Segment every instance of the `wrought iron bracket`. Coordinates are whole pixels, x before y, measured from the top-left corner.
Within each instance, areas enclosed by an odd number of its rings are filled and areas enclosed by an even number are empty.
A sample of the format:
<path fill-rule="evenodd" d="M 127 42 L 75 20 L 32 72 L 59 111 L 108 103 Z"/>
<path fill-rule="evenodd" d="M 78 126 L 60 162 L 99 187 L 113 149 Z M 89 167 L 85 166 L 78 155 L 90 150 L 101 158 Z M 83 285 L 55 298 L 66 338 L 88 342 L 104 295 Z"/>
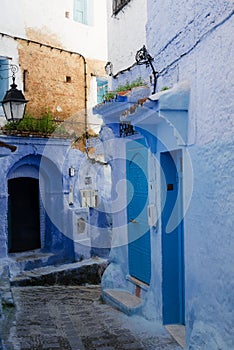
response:
<path fill-rule="evenodd" d="M 153 83 L 153 95 L 156 91 L 157 79 L 158 73 L 155 69 L 152 62 L 153 62 L 154 58 L 151 56 L 147 50 L 145 45 L 143 45 L 143 47 L 139 50 L 137 52 L 135 58 L 136 62 L 138 65 L 142 65 L 145 64 L 147 68 L 149 66 L 151 67 L 154 80 Z"/>
<path fill-rule="evenodd" d="M 108 76 L 113 76 L 113 64 L 109 61 L 108 61 L 105 66 L 105 71 Z"/>

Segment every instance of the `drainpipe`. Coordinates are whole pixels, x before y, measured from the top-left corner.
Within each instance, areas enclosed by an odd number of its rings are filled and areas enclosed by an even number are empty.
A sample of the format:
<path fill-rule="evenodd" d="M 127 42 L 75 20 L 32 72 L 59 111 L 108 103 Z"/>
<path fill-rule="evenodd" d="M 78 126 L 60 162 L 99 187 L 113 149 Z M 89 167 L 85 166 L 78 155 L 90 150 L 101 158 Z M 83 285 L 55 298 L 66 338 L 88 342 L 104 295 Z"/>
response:
<path fill-rule="evenodd" d="M 88 120 L 87 103 L 88 100 L 87 95 L 87 88 L 88 90 L 87 81 L 87 63 L 85 57 L 83 55 L 79 54 L 82 59 L 83 59 L 84 67 L 84 91 L 85 107 L 85 116 L 84 114 L 85 120 L 85 135 L 86 141 L 88 138 Z"/>

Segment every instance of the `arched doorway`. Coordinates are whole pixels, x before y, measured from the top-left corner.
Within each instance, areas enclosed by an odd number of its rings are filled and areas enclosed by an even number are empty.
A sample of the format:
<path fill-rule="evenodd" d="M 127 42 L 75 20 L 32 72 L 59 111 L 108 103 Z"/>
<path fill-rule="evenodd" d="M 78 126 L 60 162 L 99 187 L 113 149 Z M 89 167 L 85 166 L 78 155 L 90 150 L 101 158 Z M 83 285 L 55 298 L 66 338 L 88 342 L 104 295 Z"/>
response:
<path fill-rule="evenodd" d="M 40 217 L 39 194 L 39 180 L 34 178 L 26 177 L 19 177 L 8 180 L 8 192 L 9 196 L 8 203 L 8 251 L 9 253 L 26 251 L 41 248 L 40 231 Z"/>

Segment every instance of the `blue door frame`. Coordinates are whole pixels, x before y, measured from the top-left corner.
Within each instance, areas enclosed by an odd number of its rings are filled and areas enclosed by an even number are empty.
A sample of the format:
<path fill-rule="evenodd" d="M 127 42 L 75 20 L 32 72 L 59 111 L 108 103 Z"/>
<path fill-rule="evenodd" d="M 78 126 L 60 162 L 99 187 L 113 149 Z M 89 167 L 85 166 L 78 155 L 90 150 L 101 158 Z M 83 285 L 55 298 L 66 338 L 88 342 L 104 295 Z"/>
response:
<path fill-rule="evenodd" d="M 151 272 L 151 260 L 150 233 L 148 223 L 147 209 L 148 201 L 148 178 L 147 174 L 148 160 L 148 150 L 143 139 L 135 141 L 131 141 L 127 144 L 126 148 L 127 162 L 126 167 L 128 184 L 127 187 L 127 194 L 128 204 L 127 208 L 128 228 L 128 236 L 129 274 L 139 280 L 147 284 L 150 284 Z"/>
<path fill-rule="evenodd" d="M 161 193 L 163 210 L 162 211 L 162 279 L 163 319 L 163 324 L 185 324 L 185 308 L 184 285 L 184 240 L 183 233 L 182 207 L 182 152 L 178 151 L 161 153 L 161 159 L 160 157 L 162 174 Z"/>

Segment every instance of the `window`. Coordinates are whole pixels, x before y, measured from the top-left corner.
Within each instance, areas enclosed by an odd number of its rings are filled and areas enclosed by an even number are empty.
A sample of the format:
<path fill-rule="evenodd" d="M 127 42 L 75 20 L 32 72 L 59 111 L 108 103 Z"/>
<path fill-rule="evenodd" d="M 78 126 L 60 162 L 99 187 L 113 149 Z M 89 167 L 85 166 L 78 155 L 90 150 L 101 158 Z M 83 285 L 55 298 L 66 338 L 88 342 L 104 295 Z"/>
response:
<path fill-rule="evenodd" d="M 96 78 L 97 86 L 97 104 L 102 103 L 104 99 L 104 95 L 107 93 L 108 89 L 108 81 L 106 79 L 102 78 Z"/>
<path fill-rule="evenodd" d="M 113 0 L 113 14 L 115 15 L 120 11 L 122 10 L 124 6 L 130 2 L 132 0 Z"/>
<path fill-rule="evenodd" d="M 65 81 L 67 83 L 71 83 L 71 76 L 66 76 Z"/>
<path fill-rule="evenodd" d="M 24 91 L 28 91 L 27 82 L 28 78 L 28 74 L 29 74 L 28 70 L 24 70 L 23 73 L 23 89 Z"/>
<path fill-rule="evenodd" d="M 3 58 L 0 58 L 0 101 L 2 101 L 9 86 L 8 78 L 9 74 L 9 69 L 8 60 Z M 1 102 L 0 105 L 1 107 Z"/>
<path fill-rule="evenodd" d="M 93 10 L 92 1 L 94 0 L 73 0 L 73 6 L 74 4 L 73 13 L 73 19 L 78 22 L 83 24 L 90 25 L 92 24 L 92 14 Z"/>

